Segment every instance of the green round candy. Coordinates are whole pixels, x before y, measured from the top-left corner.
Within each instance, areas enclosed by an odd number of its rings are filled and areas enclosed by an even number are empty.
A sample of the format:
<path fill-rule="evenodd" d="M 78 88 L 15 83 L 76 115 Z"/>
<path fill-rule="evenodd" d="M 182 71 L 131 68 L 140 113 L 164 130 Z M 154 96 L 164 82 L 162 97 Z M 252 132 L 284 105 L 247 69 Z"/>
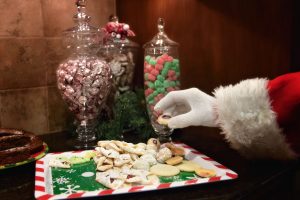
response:
<path fill-rule="evenodd" d="M 166 79 L 161 75 L 158 75 L 157 77 L 157 81 L 158 80 L 162 82 Z"/>
<path fill-rule="evenodd" d="M 149 80 L 148 77 L 148 73 L 145 73 L 144 76 L 144 80 L 148 81 Z"/>
<path fill-rule="evenodd" d="M 164 87 L 166 88 L 170 87 L 170 82 L 166 80 L 163 82 Z"/>
<path fill-rule="evenodd" d="M 169 62 L 165 62 L 164 67 L 164 69 L 169 70 L 171 67 L 171 63 Z"/>
<path fill-rule="evenodd" d="M 157 90 L 153 92 L 153 95 L 156 96 L 159 94 L 158 90 Z"/>
<path fill-rule="evenodd" d="M 156 90 L 160 93 L 164 93 L 166 91 L 165 88 L 159 88 Z"/>
<path fill-rule="evenodd" d="M 161 81 L 157 80 L 154 82 L 155 87 L 158 88 L 163 86 L 163 83 Z"/>
<path fill-rule="evenodd" d="M 177 87 L 178 86 L 180 85 L 180 81 L 175 81 Z"/>
<path fill-rule="evenodd" d="M 163 70 L 162 68 L 161 75 L 164 77 L 166 77 L 168 73 L 168 69 L 164 68 Z"/>
<path fill-rule="evenodd" d="M 150 104 L 154 104 L 154 100 L 151 100 L 147 102 Z"/>
<path fill-rule="evenodd" d="M 152 94 L 150 94 L 147 98 L 147 102 L 152 101 L 154 99 L 154 95 Z"/>
<path fill-rule="evenodd" d="M 169 83 L 171 87 L 175 87 L 176 85 L 175 81 L 170 81 Z"/>
<path fill-rule="evenodd" d="M 146 57 L 145 55 L 145 59 L 149 64 L 149 60 L 151 59 L 151 56 L 147 55 Z"/>
<path fill-rule="evenodd" d="M 149 81 L 147 83 L 148 87 L 153 89 L 155 87 L 154 83 L 153 83 Z"/>
<path fill-rule="evenodd" d="M 149 64 L 154 65 L 156 64 L 156 60 L 152 59 L 150 59 L 149 62 Z"/>
<path fill-rule="evenodd" d="M 173 59 L 173 63 L 175 64 L 179 64 L 179 60 L 177 59 Z"/>

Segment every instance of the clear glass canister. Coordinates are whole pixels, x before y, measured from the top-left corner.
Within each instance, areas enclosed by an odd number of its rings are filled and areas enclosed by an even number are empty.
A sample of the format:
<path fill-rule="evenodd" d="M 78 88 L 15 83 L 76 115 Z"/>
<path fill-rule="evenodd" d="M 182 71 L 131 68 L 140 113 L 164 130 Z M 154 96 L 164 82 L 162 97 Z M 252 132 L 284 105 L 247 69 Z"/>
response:
<path fill-rule="evenodd" d="M 133 88 L 133 80 L 135 68 L 139 46 L 138 44 L 128 39 L 128 37 L 135 36 L 134 32 L 130 29 L 129 25 L 124 23 L 119 23 L 117 16 L 110 16 L 109 22 L 101 29 L 104 33 L 103 42 L 99 50 L 98 55 L 104 58 L 111 68 L 113 76 L 113 80 L 111 92 L 110 99 L 107 103 L 112 105 L 108 105 L 108 108 L 112 109 L 114 101 L 119 95 Z"/>
<path fill-rule="evenodd" d="M 159 118 L 167 118 L 170 116 L 163 115 L 158 110 L 158 112 L 154 110 L 154 106 L 168 93 L 180 89 L 180 80 L 179 82 L 180 74 L 179 57 L 178 50 L 179 44 L 173 41 L 165 34 L 164 29 L 165 24 L 163 19 L 159 17 L 157 26 L 158 28 L 158 32 L 153 39 L 144 45 L 145 52 L 144 65 L 144 81 L 145 95 L 148 113 L 153 127 L 155 131 L 158 135 L 161 142 L 171 141 L 170 135 L 172 134 L 173 130 L 169 129 L 167 125 L 160 123 Z"/>
<path fill-rule="evenodd" d="M 99 41 L 100 41 L 100 30 L 89 25 L 90 18 L 86 13 L 86 0 L 77 0 L 76 3 L 78 9 L 78 13 L 74 17 L 75 27 L 68 29 L 63 33 L 64 37 L 64 42 L 70 51 L 70 56 L 60 64 L 56 72 L 58 88 L 70 111 L 74 113 L 75 119 L 77 138 L 76 148 L 90 148 L 95 144 L 96 136 L 95 130 L 97 122 L 97 118 L 101 108 L 107 97 L 110 91 L 112 75 L 109 65 L 102 59 L 101 59 L 96 55 Z"/>

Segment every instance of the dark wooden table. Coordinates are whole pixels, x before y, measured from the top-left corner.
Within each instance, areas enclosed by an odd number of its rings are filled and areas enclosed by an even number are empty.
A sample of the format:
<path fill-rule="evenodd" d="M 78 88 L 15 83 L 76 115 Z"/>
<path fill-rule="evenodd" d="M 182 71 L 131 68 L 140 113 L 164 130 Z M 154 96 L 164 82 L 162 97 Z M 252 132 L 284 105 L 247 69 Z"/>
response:
<path fill-rule="evenodd" d="M 229 145 L 225 142 L 217 129 L 195 127 L 186 129 L 181 132 L 178 132 L 173 135 L 174 140 L 179 140 L 189 145 L 233 170 L 239 174 L 238 179 L 230 181 L 212 183 L 204 185 L 199 185 L 180 188 L 130 194 L 101 197 L 101 199 L 140 199 L 144 200 L 151 199 L 164 199 L 168 200 L 191 199 L 207 199 L 211 200 L 220 199 L 300 199 L 299 168 L 299 161 L 285 163 L 270 161 L 250 161 L 245 159 L 229 147 Z M 30 199 L 34 199 L 34 176 L 35 164 L 31 163 L 26 165 L 4 170 L 0 170 L 0 200 Z M 73 150 L 73 140 L 70 134 L 63 132 L 53 134 L 43 135 L 42 138 L 49 146 L 51 152 Z M 136 137 L 127 136 L 127 140 Z"/>

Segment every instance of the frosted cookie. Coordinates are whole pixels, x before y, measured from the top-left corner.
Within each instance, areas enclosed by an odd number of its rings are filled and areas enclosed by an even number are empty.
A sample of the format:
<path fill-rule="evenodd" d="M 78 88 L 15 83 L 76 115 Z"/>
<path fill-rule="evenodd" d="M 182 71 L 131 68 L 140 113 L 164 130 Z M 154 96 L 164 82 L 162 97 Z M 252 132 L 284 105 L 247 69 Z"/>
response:
<path fill-rule="evenodd" d="M 181 164 L 175 166 L 181 171 L 189 172 L 193 172 L 198 169 L 202 167 L 196 163 L 192 161 L 189 161 L 183 160 Z"/>
<path fill-rule="evenodd" d="M 174 156 L 184 156 L 185 154 L 185 152 L 183 148 L 175 146 L 174 144 L 170 143 L 165 143 L 164 145 L 169 148 Z"/>
<path fill-rule="evenodd" d="M 170 165 L 162 164 L 159 164 L 155 165 L 150 168 L 150 172 L 155 175 L 160 176 L 174 176 L 180 173 L 180 170 L 176 167 Z"/>
<path fill-rule="evenodd" d="M 66 160 L 62 160 L 54 158 L 52 159 L 50 159 L 49 164 L 50 167 L 66 168 L 70 168 L 71 167 L 71 163 L 70 162 Z"/>
<path fill-rule="evenodd" d="M 176 156 L 174 157 L 173 157 L 165 161 L 167 163 L 165 164 L 172 165 L 176 165 L 182 162 L 183 160 L 184 159 L 180 156 Z"/>
<path fill-rule="evenodd" d="M 198 176 L 206 178 L 208 178 L 216 176 L 216 172 L 213 170 L 198 168 L 200 169 L 196 169 L 195 172 Z"/>
<path fill-rule="evenodd" d="M 161 149 L 160 149 L 157 154 L 156 157 L 157 161 L 161 163 L 163 163 L 167 160 L 172 157 L 172 153 L 171 150 L 166 147 L 165 147 Z"/>
<path fill-rule="evenodd" d="M 160 149 L 160 144 L 159 140 L 154 138 L 151 138 L 147 141 L 146 150 L 151 150 L 158 151 L 159 147 Z"/>
<path fill-rule="evenodd" d="M 145 170 L 149 170 L 150 166 L 149 162 L 145 160 L 139 159 L 133 162 L 133 167 L 134 169 Z"/>
<path fill-rule="evenodd" d="M 159 116 L 157 120 L 157 121 L 159 124 L 167 126 L 169 121 L 171 117 L 170 115 L 164 114 L 160 116 Z"/>

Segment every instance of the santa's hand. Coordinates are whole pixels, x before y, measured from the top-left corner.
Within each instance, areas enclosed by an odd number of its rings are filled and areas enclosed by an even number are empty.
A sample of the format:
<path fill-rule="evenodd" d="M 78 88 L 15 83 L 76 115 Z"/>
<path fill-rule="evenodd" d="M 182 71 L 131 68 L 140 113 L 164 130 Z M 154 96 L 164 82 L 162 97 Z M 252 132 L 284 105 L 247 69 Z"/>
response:
<path fill-rule="evenodd" d="M 168 94 L 162 99 L 157 103 L 154 109 L 157 111 L 161 111 L 165 113 L 171 114 L 172 118 L 169 120 L 168 125 L 171 128 L 182 128 L 190 126 L 199 126 L 199 125 L 212 127 L 216 127 L 216 115 L 213 108 L 215 103 L 215 98 L 203 92 L 196 88 L 192 88 L 185 90 L 177 91 L 173 91 Z"/>

